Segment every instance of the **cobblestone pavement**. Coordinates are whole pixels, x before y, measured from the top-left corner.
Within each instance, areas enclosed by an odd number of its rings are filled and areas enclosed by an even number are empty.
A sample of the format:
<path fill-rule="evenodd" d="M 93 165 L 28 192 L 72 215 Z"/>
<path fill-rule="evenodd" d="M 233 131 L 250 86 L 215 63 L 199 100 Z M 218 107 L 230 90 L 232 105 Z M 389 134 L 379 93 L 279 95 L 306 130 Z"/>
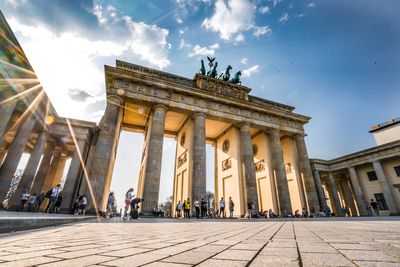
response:
<path fill-rule="evenodd" d="M 384 221 L 314 221 L 310 220 L 300 221 L 252 221 L 238 220 L 234 222 L 220 221 L 204 221 L 172 222 L 167 220 L 161 223 L 144 222 L 140 223 L 82 223 L 4 235 L 0 235 L 0 266 L 29 266 L 33 265 L 62 267 L 69 266 L 194 266 L 278 266 L 400 266 L 400 220 Z"/>

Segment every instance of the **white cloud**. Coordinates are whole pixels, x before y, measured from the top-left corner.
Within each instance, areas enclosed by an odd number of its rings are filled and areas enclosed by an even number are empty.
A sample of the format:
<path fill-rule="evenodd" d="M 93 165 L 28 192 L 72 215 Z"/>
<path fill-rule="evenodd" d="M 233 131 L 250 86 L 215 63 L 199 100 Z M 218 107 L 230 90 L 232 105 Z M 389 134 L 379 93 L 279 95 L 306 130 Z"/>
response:
<path fill-rule="evenodd" d="M 226 4 L 223 0 L 217 0 L 215 4 L 215 8 L 214 13 L 210 18 L 206 18 L 201 25 L 208 30 L 214 31 L 219 33 L 220 38 L 227 40 L 231 40 L 235 36 L 236 36 L 242 32 L 248 30 L 250 25 L 252 25 L 254 19 L 256 7 L 252 3 L 247 0 L 228 0 Z"/>
<path fill-rule="evenodd" d="M 270 26 L 262 26 L 260 27 L 254 26 L 252 27 L 253 31 L 253 36 L 257 37 L 267 34 L 271 33 L 273 31 L 268 27 Z"/>
<path fill-rule="evenodd" d="M 315 5 L 313 2 L 310 2 L 308 5 L 308 7 L 312 8 L 316 6 Z"/>
<path fill-rule="evenodd" d="M 279 4 L 279 3 L 283 1 L 284 0 L 270 0 L 268 1 L 273 2 L 274 7 L 275 6 Z"/>
<path fill-rule="evenodd" d="M 248 59 L 244 57 L 244 58 L 241 59 L 240 63 L 244 65 L 248 63 Z"/>
<path fill-rule="evenodd" d="M 258 7 L 260 8 L 258 9 L 261 14 L 266 14 L 266 13 L 270 14 L 270 8 L 267 6 L 260 6 L 262 7 Z"/>
<path fill-rule="evenodd" d="M 279 22 L 284 23 L 282 24 L 286 23 L 289 18 L 289 17 L 288 13 L 285 13 L 280 17 Z"/>
<path fill-rule="evenodd" d="M 159 67 L 160 68 L 164 68 L 171 64 L 168 58 L 168 50 L 171 45 L 167 43 L 166 39 L 169 33 L 170 32 L 166 29 L 161 28 L 155 25 L 148 25 L 143 22 L 137 22 L 133 21 L 130 17 L 125 16 L 124 19 L 132 34 L 131 40 L 129 45 L 133 53 L 140 57 L 141 60 L 147 61 Z"/>
<path fill-rule="evenodd" d="M 14 7 L 15 8 L 20 5 L 25 4 L 27 0 L 5 0 L 6 3 Z"/>
<path fill-rule="evenodd" d="M 258 73 L 260 69 L 260 66 L 259 65 L 255 65 L 251 67 L 242 71 L 242 77 L 247 78 L 245 77 L 249 77 L 254 73 Z"/>
<path fill-rule="evenodd" d="M 239 42 L 237 43 L 242 42 L 246 39 L 245 38 L 244 35 L 241 33 L 239 33 L 235 38 L 235 42 Z"/>
<path fill-rule="evenodd" d="M 114 23 L 120 21 L 116 8 L 111 5 L 107 5 L 106 9 L 102 6 L 98 4 L 94 3 L 93 6 L 92 11 L 95 16 L 96 16 L 98 21 L 100 25 L 104 25 L 108 23 Z"/>
<path fill-rule="evenodd" d="M 179 49 L 188 48 L 192 47 L 191 46 L 190 44 L 186 43 L 184 39 L 183 38 L 180 40 Z"/>
<path fill-rule="evenodd" d="M 193 47 L 193 51 L 188 55 L 189 57 L 198 56 L 212 56 L 215 54 L 215 50 L 220 48 L 218 43 L 216 43 L 212 45 L 207 47 L 202 47 L 198 45 L 196 45 Z"/>
<path fill-rule="evenodd" d="M 182 24 L 183 22 L 184 21 L 180 18 L 178 17 L 177 16 L 176 21 L 178 24 Z"/>

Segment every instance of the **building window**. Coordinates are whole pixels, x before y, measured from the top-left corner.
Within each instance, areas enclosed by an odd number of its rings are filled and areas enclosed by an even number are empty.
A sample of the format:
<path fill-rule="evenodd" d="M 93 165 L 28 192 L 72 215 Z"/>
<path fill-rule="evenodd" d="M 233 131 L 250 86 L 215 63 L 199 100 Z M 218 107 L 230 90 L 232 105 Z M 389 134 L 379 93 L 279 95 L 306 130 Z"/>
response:
<path fill-rule="evenodd" d="M 383 193 L 377 193 L 379 194 L 374 194 L 376 200 L 379 208 L 381 210 L 388 210 L 388 209 Z"/>
<path fill-rule="evenodd" d="M 397 176 L 400 177 L 400 166 L 395 166 L 394 168 Z"/>
<path fill-rule="evenodd" d="M 375 171 L 370 171 L 372 172 L 367 172 L 367 174 L 369 181 L 373 181 L 378 180 L 377 176 Z"/>

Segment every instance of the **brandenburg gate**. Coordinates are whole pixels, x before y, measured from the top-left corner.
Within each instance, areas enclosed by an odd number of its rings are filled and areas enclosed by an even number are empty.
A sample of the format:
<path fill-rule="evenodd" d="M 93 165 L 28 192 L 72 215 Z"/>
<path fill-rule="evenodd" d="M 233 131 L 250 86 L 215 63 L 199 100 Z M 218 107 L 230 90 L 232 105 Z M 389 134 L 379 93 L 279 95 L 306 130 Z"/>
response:
<path fill-rule="evenodd" d="M 222 196 L 227 202 L 230 196 L 235 204 L 235 216 L 246 216 L 248 203 L 252 202 L 257 210 L 266 210 L 271 209 L 283 216 L 301 209 L 305 206 L 309 209 L 320 210 L 320 205 L 315 186 L 304 140 L 304 126 L 310 118 L 293 112 L 293 107 L 274 102 L 250 95 L 251 88 L 199 74 L 191 79 L 117 60 L 116 67 L 105 66 L 105 76 L 107 96 L 107 106 L 91 144 L 87 164 L 89 180 L 98 209 L 104 211 L 110 187 L 120 132 L 123 130 L 143 133 L 144 137 L 139 180 L 137 188 L 137 196 L 143 198 L 142 213 L 149 213 L 158 205 L 163 143 L 164 136 L 176 138 L 175 171 L 173 189 L 173 208 L 178 201 L 190 198 L 192 202 L 206 197 L 206 144 L 212 144 L 215 148 L 215 195 L 216 203 Z M 89 184 L 84 179 L 79 192 L 87 192 Z M 94 204 L 89 202 L 92 209 Z"/>

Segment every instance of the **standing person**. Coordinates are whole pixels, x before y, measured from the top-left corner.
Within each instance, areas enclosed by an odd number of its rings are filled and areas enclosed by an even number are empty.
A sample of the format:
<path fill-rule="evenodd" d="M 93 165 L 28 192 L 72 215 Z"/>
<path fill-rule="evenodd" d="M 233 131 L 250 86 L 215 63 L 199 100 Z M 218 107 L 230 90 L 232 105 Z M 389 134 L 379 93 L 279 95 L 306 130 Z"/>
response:
<path fill-rule="evenodd" d="M 380 212 L 379 209 L 378 204 L 375 200 L 371 199 L 370 206 L 373 208 L 375 215 L 379 217 L 380 216 Z"/>
<path fill-rule="evenodd" d="M 74 215 L 78 215 L 79 205 L 80 199 L 81 201 L 81 196 L 78 194 L 77 194 L 75 199 L 74 202 L 72 212 Z"/>
<path fill-rule="evenodd" d="M 27 202 L 30 196 L 30 194 L 26 191 L 28 190 L 23 190 L 22 195 L 17 207 L 17 211 L 22 211 L 24 209 L 25 205 Z"/>
<path fill-rule="evenodd" d="M 186 218 L 190 218 L 190 215 L 191 203 L 189 198 L 188 197 L 185 204 L 185 208 Z"/>
<path fill-rule="evenodd" d="M 45 210 L 45 213 L 50 212 L 50 213 L 53 211 L 54 207 L 55 204 L 58 199 L 58 196 L 61 190 L 61 184 L 57 184 L 57 186 L 49 190 L 46 194 L 48 197 L 49 195 L 49 202 Z"/>
<path fill-rule="evenodd" d="M 60 192 L 58 196 L 57 200 L 54 206 L 55 213 L 59 213 L 60 212 L 60 208 L 62 201 L 62 193 Z"/>
<path fill-rule="evenodd" d="M 201 217 L 204 218 L 207 216 L 207 203 L 204 199 L 203 197 L 201 200 Z"/>
<path fill-rule="evenodd" d="M 107 212 L 106 217 L 107 215 L 110 219 L 111 218 L 113 210 L 114 204 L 115 206 L 115 201 L 114 192 L 110 192 L 107 202 Z"/>
<path fill-rule="evenodd" d="M 37 198 L 36 203 L 37 201 L 36 208 L 36 212 L 39 212 L 41 204 L 42 204 L 45 199 L 45 192 L 42 192 L 42 194 L 41 192 Z"/>
<path fill-rule="evenodd" d="M 182 205 L 180 201 L 181 200 L 179 200 L 176 206 L 176 216 L 179 218 L 181 218 L 181 215 Z"/>
<path fill-rule="evenodd" d="M 366 207 L 368 215 L 369 216 L 373 216 L 372 212 L 372 208 L 370 204 L 368 203 L 366 203 Z"/>
<path fill-rule="evenodd" d="M 31 212 L 36 200 L 36 193 L 33 193 L 30 197 L 28 201 L 28 210 L 26 211 Z"/>
<path fill-rule="evenodd" d="M 248 207 L 249 219 L 251 219 L 253 214 L 253 206 L 252 201 L 249 201 L 248 203 Z"/>
<path fill-rule="evenodd" d="M 79 204 L 79 208 L 80 212 L 84 217 L 85 213 L 87 204 L 87 199 L 85 194 L 84 193 L 81 197 L 80 203 Z M 78 213 L 79 215 L 79 210 Z"/>
<path fill-rule="evenodd" d="M 234 208 L 234 203 L 231 197 L 229 197 L 229 204 L 228 202 L 229 208 L 230 217 L 232 220 L 233 216 Z"/>
<path fill-rule="evenodd" d="M 183 205 L 182 204 L 183 208 L 184 216 L 182 217 L 186 218 L 186 200 L 184 200 Z"/>
<path fill-rule="evenodd" d="M 195 209 L 196 218 L 199 219 L 200 215 L 200 203 L 197 198 L 194 203 Z"/>
<path fill-rule="evenodd" d="M 220 212 L 220 216 L 224 218 L 226 217 L 225 210 L 225 202 L 223 197 L 221 197 L 221 200 L 219 202 Z"/>
<path fill-rule="evenodd" d="M 128 215 L 126 214 L 128 214 L 128 210 L 130 206 L 132 199 L 135 195 L 133 193 L 134 189 L 132 188 L 131 188 L 126 192 L 125 199 L 125 210 L 124 215 L 125 219 Z"/>
<path fill-rule="evenodd" d="M 269 216 L 270 219 L 274 218 L 274 214 L 272 210 L 273 209 L 269 209 L 268 213 L 269 215 Z"/>

